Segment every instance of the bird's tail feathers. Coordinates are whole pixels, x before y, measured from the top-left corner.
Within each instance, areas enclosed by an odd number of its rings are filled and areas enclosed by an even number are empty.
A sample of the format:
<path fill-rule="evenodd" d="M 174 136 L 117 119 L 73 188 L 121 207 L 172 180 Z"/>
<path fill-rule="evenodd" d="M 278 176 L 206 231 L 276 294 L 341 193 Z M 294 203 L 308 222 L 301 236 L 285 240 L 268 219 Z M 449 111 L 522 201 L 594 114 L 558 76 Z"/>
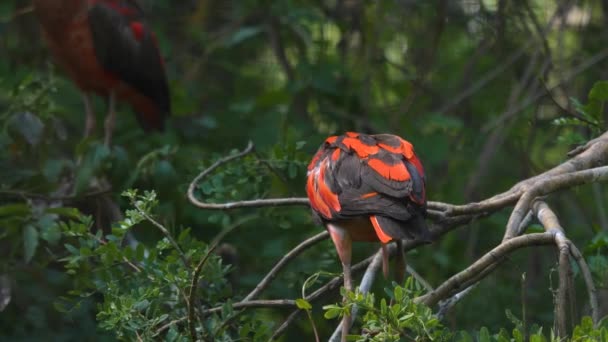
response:
<path fill-rule="evenodd" d="M 427 243 L 432 242 L 431 235 L 423 216 L 421 215 L 416 215 L 406 222 L 400 221 L 384 216 L 375 215 L 370 218 L 380 240 L 385 243 L 393 239 L 415 240 Z"/>

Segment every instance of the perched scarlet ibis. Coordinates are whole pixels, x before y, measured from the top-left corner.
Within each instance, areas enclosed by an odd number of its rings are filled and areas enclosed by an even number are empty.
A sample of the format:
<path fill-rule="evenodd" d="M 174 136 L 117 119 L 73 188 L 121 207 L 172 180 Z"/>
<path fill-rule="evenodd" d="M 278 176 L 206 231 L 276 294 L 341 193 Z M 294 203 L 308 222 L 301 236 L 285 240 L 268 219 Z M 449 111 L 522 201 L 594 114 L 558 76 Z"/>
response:
<path fill-rule="evenodd" d="M 397 272 L 398 278 L 402 278 L 405 266 L 402 245 L 402 239 L 410 240 L 414 239 L 429 242 L 430 235 L 425 223 L 426 207 L 425 181 L 423 167 L 415 152 L 412 144 L 398 136 L 387 134 L 370 135 L 350 132 L 344 135 L 328 137 L 309 163 L 306 189 L 315 220 L 326 227 L 336 248 L 343 267 L 344 277 L 344 287 L 348 290 L 352 290 L 351 263 L 352 241 L 380 241 L 382 245 L 384 275 L 388 274 L 388 256 L 385 245 L 396 240 L 400 257 Z M 350 326 L 350 317 L 344 316 L 342 328 L 342 339 L 344 342 Z"/>
<path fill-rule="evenodd" d="M 170 114 L 170 98 L 163 60 L 160 55 L 155 36 L 146 22 L 141 7 L 133 0 L 33 0 L 35 11 L 42 27 L 45 38 L 56 61 L 83 92 L 86 115 L 85 136 L 89 136 L 94 130 L 96 122 L 90 95 L 95 93 L 108 99 L 108 114 L 105 121 L 105 143 L 109 146 L 115 122 L 115 101 L 120 100 L 130 104 L 144 129 L 163 130 L 165 118 Z"/>

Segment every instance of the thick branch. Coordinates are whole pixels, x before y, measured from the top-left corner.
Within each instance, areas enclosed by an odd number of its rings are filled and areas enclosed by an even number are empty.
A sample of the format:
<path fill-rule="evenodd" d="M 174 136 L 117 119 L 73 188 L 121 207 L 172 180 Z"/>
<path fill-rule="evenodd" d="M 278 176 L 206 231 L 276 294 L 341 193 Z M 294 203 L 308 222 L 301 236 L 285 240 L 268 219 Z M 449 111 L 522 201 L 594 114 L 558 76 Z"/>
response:
<path fill-rule="evenodd" d="M 509 239 L 516 235 L 519 227 L 525 216 L 531 208 L 532 201 L 538 197 L 544 195 L 554 192 L 558 190 L 592 182 L 603 181 L 608 180 L 608 166 L 604 166 L 586 170 L 557 175 L 552 175 L 545 178 L 538 179 L 523 195 L 519 200 L 514 209 L 508 221 L 504 239 Z"/>
<path fill-rule="evenodd" d="M 555 325 L 558 336 L 563 338 L 567 336 L 567 322 L 566 305 L 568 289 L 568 283 L 567 276 L 570 271 L 569 256 L 569 248 L 564 231 L 559 222 L 558 218 L 545 202 L 539 201 L 534 203 L 533 209 L 537 217 L 547 232 L 554 232 L 555 242 L 559 252 L 559 265 L 558 269 L 559 279 L 559 286 L 555 306 Z"/>
<path fill-rule="evenodd" d="M 539 233 L 535 234 L 531 234 L 518 237 L 505 241 L 496 247 L 479 259 L 466 269 L 451 277 L 433 291 L 416 298 L 416 302 L 421 302 L 431 307 L 441 300 L 448 297 L 454 291 L 460 289 L 463 284 L 487 267 L 498 261 L 508 254 L 520 248 L 538 245 L 544 245 L 553 243 L 554 239 L 553 234 L 547 233 Z"/>

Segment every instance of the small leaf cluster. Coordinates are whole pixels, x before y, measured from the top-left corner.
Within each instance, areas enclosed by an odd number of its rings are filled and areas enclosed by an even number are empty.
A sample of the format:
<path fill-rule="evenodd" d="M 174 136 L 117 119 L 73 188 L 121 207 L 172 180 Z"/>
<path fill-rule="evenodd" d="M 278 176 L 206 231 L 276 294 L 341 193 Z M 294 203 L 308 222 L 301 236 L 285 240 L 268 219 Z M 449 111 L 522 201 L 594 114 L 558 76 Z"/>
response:
<path fill-rule="evenodd" d="M 391 289 L 384 289 L 390 299 L 382 298 L 378 301 L 375 294 L 371 293 L 364 294 L 359 291 L 352 292 L 342 289 L 342 293 L 345 297 L 345 303 L 325 306 L 325 318 L 330 319 L 340 316 L 352 314 L 356 309 L 361 315 L 362 324 L 360 333 L 350 336 L 348 340 L 360 341 L 448 341 L 451 335 L 442 325 L 429 307 L 414 301 L 415 297 L 422 293 L 422 287 L 412 278 L 408 278 L 403 286 L 396 285 Z"/>
<path fill-rule="evenodd" d="M 588 130 L 590 136 L 596 136 L 606 129 L 605 114 L 605 104 L 608 99 L 608 81 L 596 81 L 588 94 L 587 103 L 582 103 L 574 97 L 570 99 L 575 112 L 557 118 L 553 120 L 553 125 L 570 128 L 583 128 Z M 586 140 L 579 130 L 570 129 L 562 132 L 559 137 L 560 142 L 573 144 L 576 143 L 581 143 Z"/>

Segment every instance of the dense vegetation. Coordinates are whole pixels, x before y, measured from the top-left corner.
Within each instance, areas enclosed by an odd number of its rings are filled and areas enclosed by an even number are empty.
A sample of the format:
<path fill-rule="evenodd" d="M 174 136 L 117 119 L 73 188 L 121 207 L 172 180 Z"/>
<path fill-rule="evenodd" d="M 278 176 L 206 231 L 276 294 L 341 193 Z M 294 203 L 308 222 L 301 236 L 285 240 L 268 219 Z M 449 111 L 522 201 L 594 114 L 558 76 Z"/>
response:
<path fill-rule="evenodd" d="M 328 339 L 344 310 L 338 285 L 313 300 L 303 300 L 342 271 L 333 246 L 327 238 L 315 244 L 288 264 L 261 294 L 264 299 L 289 299 L 280 305 L 236 306 L 285 254 L 306 239 L 321 232 L 305 206 L 265 207 L 206 211 L 191 204 L 185 194 L 192 179 L 216 161 L 254 142 L 255 152 L 219 167 L 194 188 L 199 200 L 217 203 L 264 198 L 303 197 L 307 162 L 327 135 L 348 131 L 397 134 L 412 142 L 426 169 L 429 200 L 460 204 L 483 200 L 566 161 L 569 151 L 606 131 L 608 90 L 608 5 L 607 1 L 449 1 L 377 0 L 298 1 L 142 0 L 166 60 L 174 110 L 165 133 L 145 133 L 127 107 L 121 106 L 112 147 L 103 146 L 101 129 L 94 138 L 83 139 L 84 109 L 78 90 L 52 62 L 33 15 L 26 9 L 30 1 L 4 0 L 0 5 L 0 335 L 0 340 L 189 340 L 194 330 L 201 340 L 268 340 L 293 311 L 301 311 L 279 338 L 290 340 Z M 352 332 L 361 340 L 516 340 L 547 340 L 556 335 L 554 310 L 558 291 L 558 251 L 553 245 L 516 250 L 438 320 L 436 310 L 411 300 L 425 291 L 413 280 L 396 285 L 378 275 L 370 294 L 350 293 L 346 309 L 357 303 L 361 312 Z M 600 312 L 608 312 L 606 286 L 608 279 L 608 219 L 605 184 L 595 182 L 547 196 L 569 238 L 583 251 L 600 298 Z M 430 245 L 408 252 L 407 263 L 435 288 L 499 244 L 513 206 L 472 218 Z M 574 291 L 569 294 L 568 335 L 579 340 L 608 339 L 608 330 L 585 316 L 591 315 L 581 270 L 572 262 Z M 360 244 L 355 247 L 355 262 L 376 252 L 378 244 Z M 544 228 L 534 220 L 527 233 L 538 233 Z M 97 114 L 105 113 L 105 103 L 97 98 Z"/>

